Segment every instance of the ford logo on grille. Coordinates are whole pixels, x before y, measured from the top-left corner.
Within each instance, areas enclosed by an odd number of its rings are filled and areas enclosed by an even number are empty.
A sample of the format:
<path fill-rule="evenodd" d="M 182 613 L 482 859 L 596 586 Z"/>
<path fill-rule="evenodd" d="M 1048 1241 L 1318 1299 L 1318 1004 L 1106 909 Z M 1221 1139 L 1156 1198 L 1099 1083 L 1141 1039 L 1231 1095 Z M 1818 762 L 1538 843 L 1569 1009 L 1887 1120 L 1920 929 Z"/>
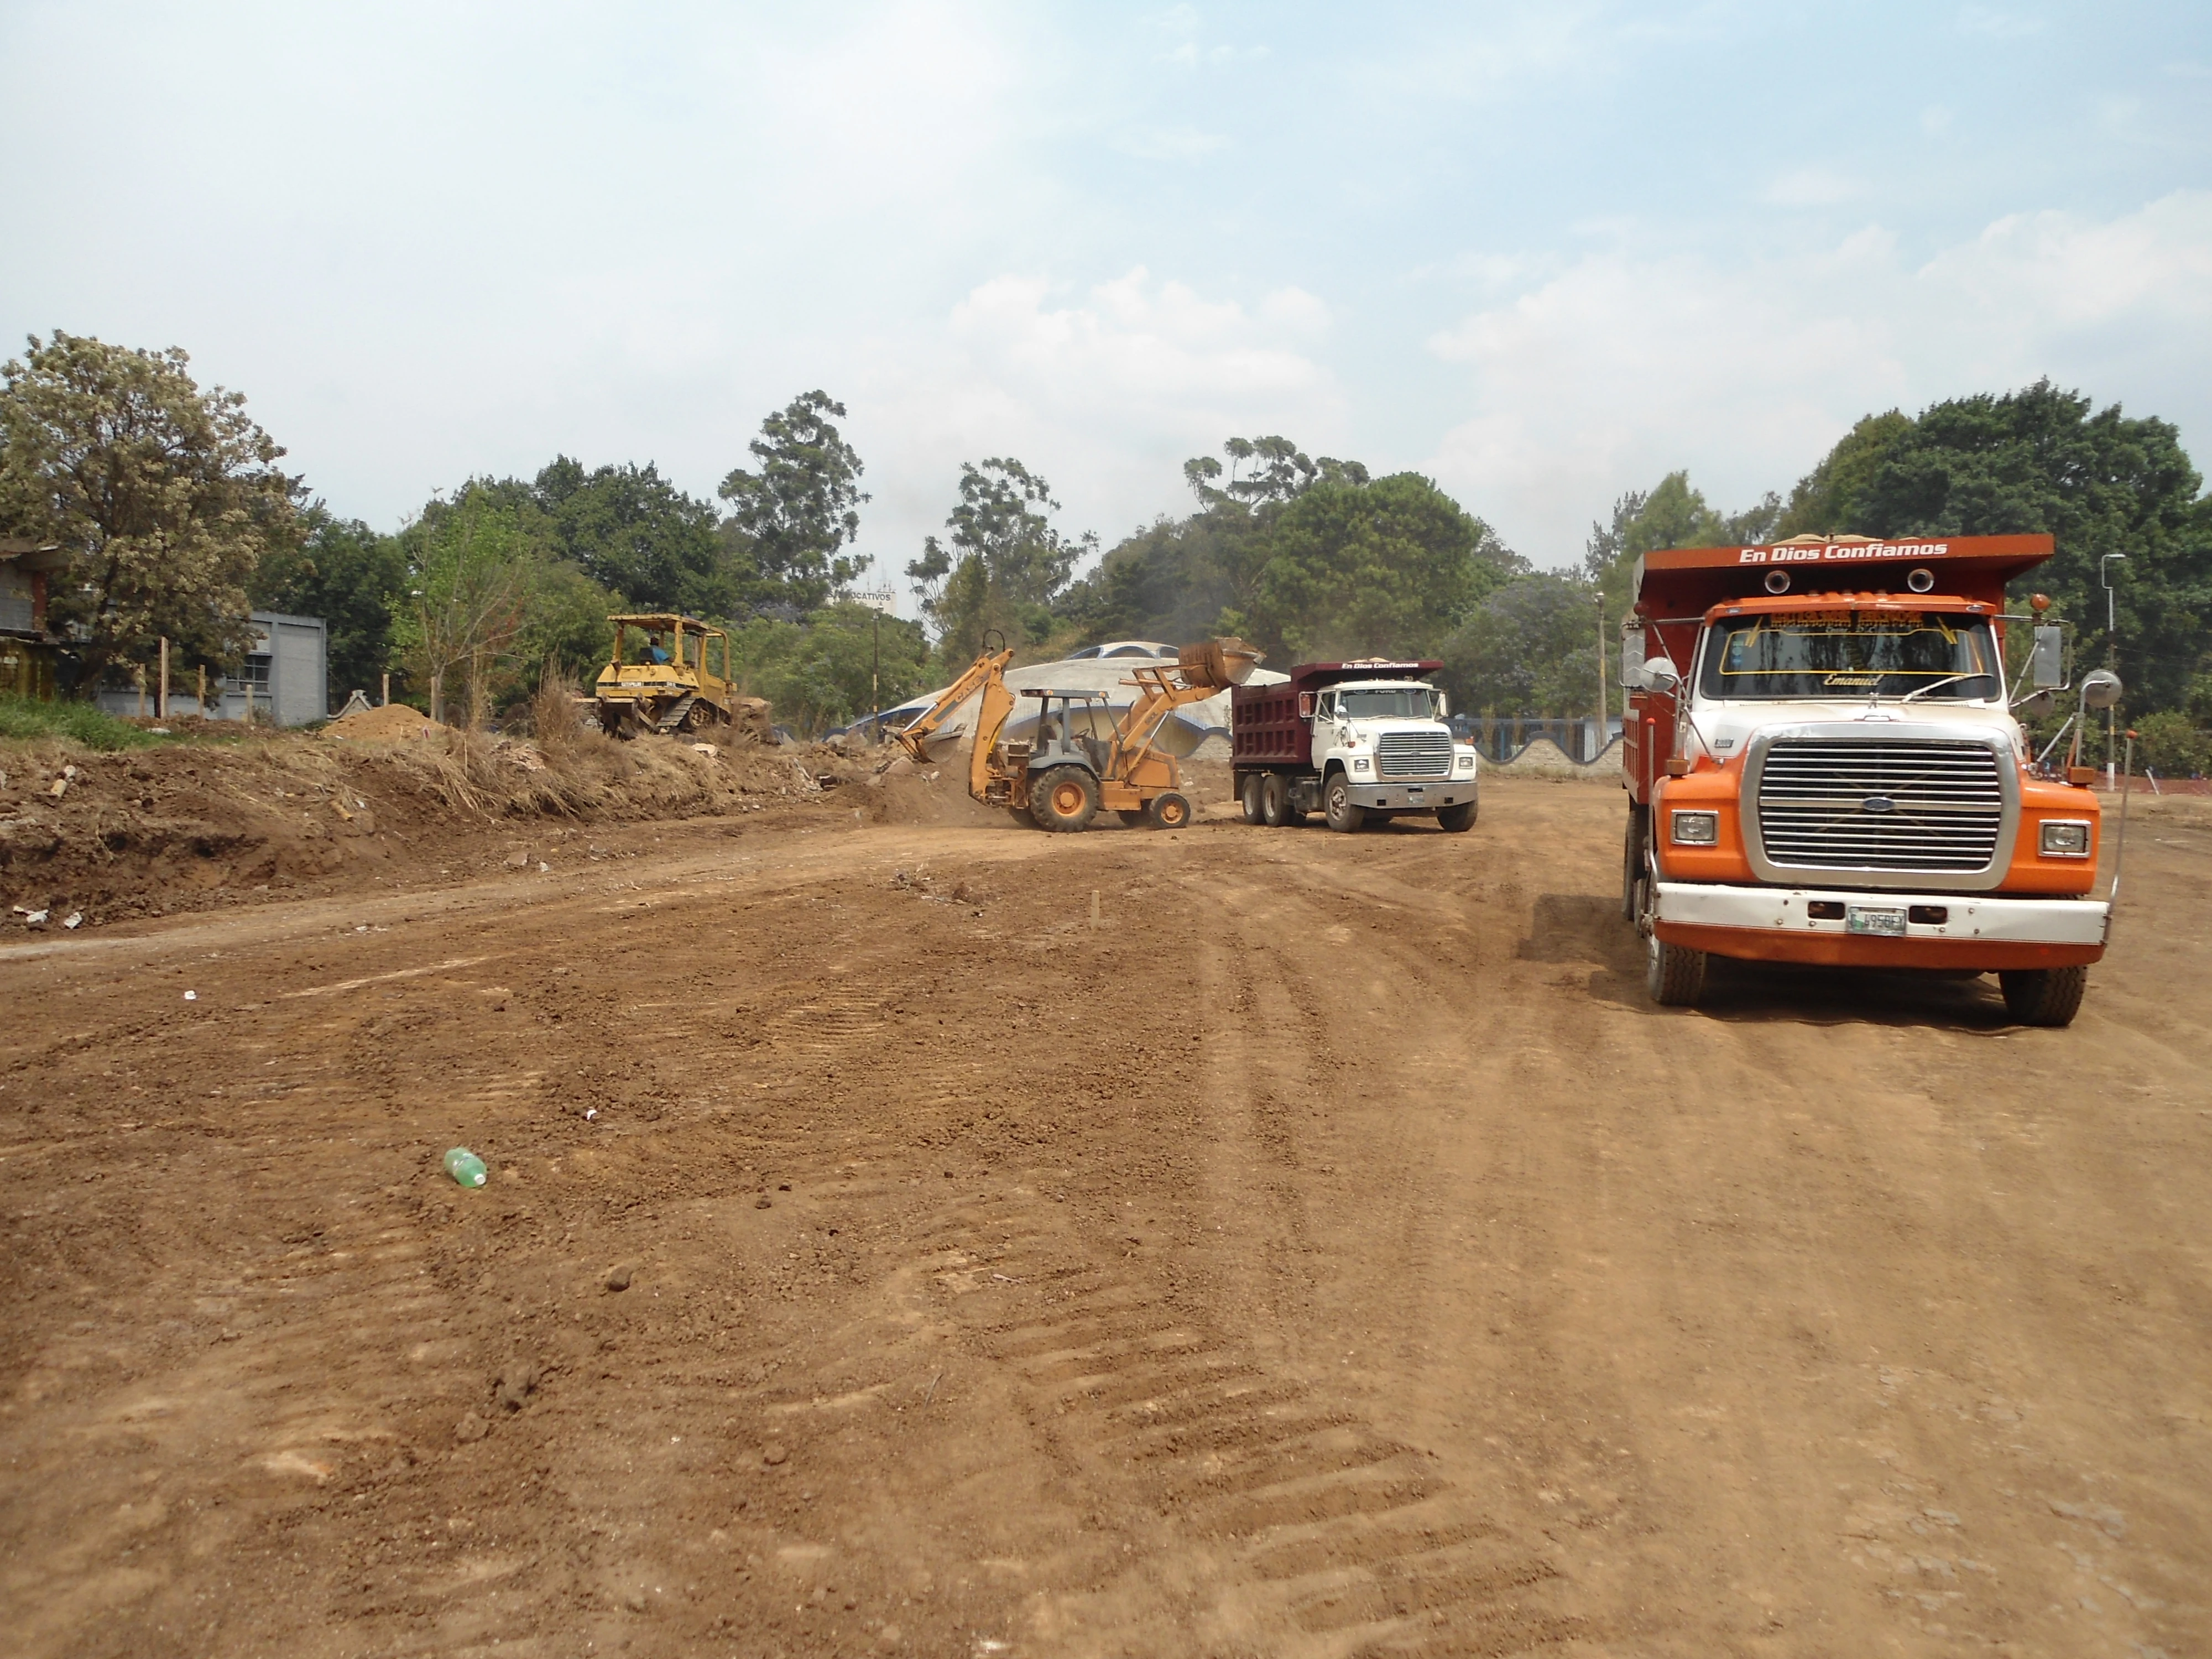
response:
<path fill-rule="evenodd" d="M 1862 811 L 1871 814 L 1885 814 L 1895 811 L 1896 803 L 1888 797 L 1875 796 L 1864 799 L 1862 804 Z"/>

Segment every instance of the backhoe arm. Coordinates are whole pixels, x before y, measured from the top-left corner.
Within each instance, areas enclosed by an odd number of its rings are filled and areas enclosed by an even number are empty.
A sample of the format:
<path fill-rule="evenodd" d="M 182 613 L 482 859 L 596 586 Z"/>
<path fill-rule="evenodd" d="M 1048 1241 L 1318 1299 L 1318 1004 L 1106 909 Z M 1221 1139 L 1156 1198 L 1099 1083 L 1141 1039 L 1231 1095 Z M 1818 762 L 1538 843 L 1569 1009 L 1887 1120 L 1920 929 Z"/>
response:
<path fill-rule="evenodd" d="M 1003 692 L 1002 676 L 1013 654 L 1011 649 L 995 653 L 985 652 L 922 714 L 893 735 L 917 763 L 927 763 L 929 744 L 951 714 L 981 687 L 997 683 Z M 979 721 L 979 739 L 983 721 Z"/>

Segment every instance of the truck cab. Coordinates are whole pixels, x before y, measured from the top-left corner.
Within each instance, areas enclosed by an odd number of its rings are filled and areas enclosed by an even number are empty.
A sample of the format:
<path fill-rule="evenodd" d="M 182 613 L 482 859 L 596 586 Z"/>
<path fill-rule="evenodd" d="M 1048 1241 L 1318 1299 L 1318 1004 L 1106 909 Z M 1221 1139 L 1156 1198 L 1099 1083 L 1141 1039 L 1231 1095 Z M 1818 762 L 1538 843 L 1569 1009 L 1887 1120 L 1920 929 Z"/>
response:
<path fill-rule="evenodd" d="M 1443 665 L 1433 660 L 1396 662 L 1371 660 L 1300 665 L 1280 684 L 1239 687 L 1232 700 L 1232 763 L 1238 796 L 1247 822 L 1273 825 L 1301 823 L 1309 812 L 1322 811 L 1331 828 L 1349 831 L 1400 815 L 1434 815 L 1440 827 L 1456 833 L 1473 827 L 1478 810 L 1478 762 L 1475 749 L 1453 738 L 1446 695 L 1425 678 Z"/>
<path fill-rule="evenodd" d="M 2013 1014 L 2028 1024 L 2065 1024 L 2079 1006 L 2087 966 L 2103 955 L 2110 907 L 2094 897 L 2101 817 L 2085 774 L 2052 775 L 2029 750 L 2005 677 L 2005 631 L 2031 618 L 2006 614 L 2004 583 L 2051 556 L 2048 536 L 1892 542 L 1814 538 L 1766 547 L 1667 550 L 1647 556 L 1637 572 L 1638 601 L 1624 637 L 1623 678 L 1633 689 L 1623 765 L 1630 801 L 1623 869 L 1623 910 L 1645 939 L 1650 994 L 1662 1004 L 1696 1000 L 1710 957 L 1997 975 Z M 2055 679 L 2056 643 L 2033 654 L 2041 679 Z"/>

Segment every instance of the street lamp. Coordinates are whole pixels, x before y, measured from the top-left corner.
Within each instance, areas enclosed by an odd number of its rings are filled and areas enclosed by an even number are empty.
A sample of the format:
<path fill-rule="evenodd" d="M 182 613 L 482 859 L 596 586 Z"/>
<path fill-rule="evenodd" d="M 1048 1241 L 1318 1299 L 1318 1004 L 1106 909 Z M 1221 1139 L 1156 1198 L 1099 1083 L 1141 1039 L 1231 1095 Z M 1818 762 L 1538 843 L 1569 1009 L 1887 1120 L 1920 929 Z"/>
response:
<path fill-rule="evenodd" d="M 2109 553 L 2101 556 L 2100 563 L 2100 583 L 2107 594 L 2107 668 L 2117 668 L 2115 592 L 2109 580 L 2109 564 L 2115 560 L 2125 561 L 2130 556 L 2124 553 Z M 2112 787 L 2116 781 L 2114 754 L 2116 733 L 2116 708 L 2107 708 L 2107 787 Z"/>

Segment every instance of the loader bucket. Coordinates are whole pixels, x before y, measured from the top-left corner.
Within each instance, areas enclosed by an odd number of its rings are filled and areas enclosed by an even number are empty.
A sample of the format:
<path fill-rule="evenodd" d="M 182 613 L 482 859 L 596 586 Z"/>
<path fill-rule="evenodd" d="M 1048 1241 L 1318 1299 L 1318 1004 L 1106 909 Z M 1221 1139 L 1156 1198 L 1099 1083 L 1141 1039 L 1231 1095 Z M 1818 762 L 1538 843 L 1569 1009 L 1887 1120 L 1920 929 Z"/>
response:
<path fill-rule="evenodd" d="M 1182 647 L 1178 653 L 1178 665 L 1186 684 L 1222 689 L 1245 684 L 1265 654 L 1236 637 L 1222 637 Z"/>

